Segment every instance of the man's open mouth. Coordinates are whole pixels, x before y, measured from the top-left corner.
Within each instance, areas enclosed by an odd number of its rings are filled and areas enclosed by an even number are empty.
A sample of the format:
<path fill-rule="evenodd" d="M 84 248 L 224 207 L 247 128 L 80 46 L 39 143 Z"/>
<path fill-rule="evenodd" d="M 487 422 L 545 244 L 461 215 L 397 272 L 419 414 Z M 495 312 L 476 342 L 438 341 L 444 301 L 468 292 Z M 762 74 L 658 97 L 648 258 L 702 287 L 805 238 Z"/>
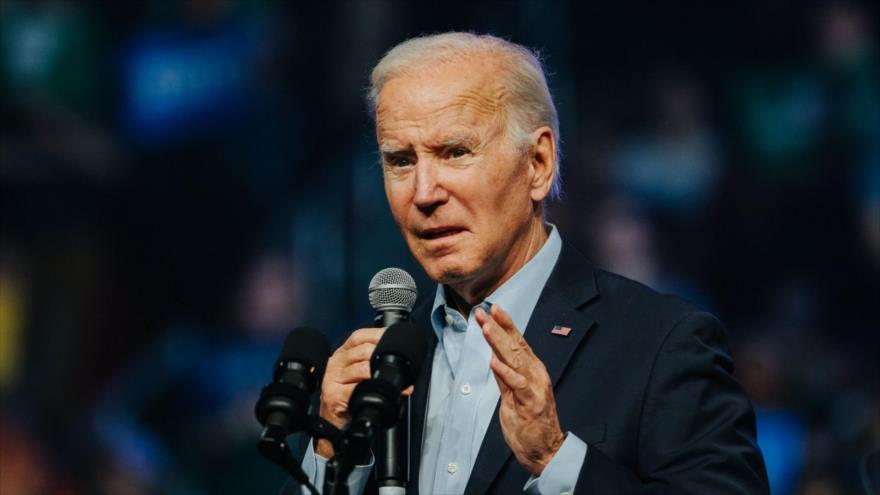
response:
<path fill-rule="evenodd" d="M 421 238 L 429 240 L 438 239 L 452 236 L 465 230 L 458 227 L 442 227 L 440 228 L 429 229 L 421 232 L 420 235 Z"/>

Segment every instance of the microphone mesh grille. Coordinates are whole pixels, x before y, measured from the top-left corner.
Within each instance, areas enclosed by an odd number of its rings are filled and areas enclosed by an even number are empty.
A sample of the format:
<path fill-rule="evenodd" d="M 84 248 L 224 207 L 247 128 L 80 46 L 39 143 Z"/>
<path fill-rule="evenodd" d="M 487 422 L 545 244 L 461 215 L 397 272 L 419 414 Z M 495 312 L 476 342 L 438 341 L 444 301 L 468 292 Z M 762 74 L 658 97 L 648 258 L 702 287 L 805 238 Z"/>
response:
<path fill-rule="evenodd" d="M 368 291 L 370 303 L 375 310 L 394 309 L 401 309 L 408 312 L 412 310 L 417 298 L 417 290 L 415 282 L 412 276 L 404 270 L 397 268 L 387 268 L 378 272 L 371 280 Z"/>

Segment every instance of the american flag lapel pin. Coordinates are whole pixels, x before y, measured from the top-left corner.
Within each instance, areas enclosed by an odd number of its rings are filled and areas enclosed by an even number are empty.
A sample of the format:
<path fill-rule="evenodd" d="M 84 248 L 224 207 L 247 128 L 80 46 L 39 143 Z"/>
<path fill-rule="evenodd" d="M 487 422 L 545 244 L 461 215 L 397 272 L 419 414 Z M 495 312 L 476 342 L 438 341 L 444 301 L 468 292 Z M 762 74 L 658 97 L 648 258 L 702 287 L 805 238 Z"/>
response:
<path fill-rule="evenodd" d="M 570 327 L 557 325 L 552 328 L 551 333 L 555 335 L 558 335 L 566 337 L 569 335 L 572 329 Z"/>

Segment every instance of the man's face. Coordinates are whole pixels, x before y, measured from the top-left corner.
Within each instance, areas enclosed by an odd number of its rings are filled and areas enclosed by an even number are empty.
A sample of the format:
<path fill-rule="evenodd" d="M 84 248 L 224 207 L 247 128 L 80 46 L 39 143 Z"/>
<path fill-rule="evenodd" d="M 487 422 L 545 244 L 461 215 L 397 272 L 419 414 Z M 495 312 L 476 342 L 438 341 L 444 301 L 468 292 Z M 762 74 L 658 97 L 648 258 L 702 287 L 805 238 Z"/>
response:
<path fill-rule="evenodd" d="M 377 102 L 377 137 L 382 155 L 385 189 L 391 210 L 413 254 L 433 280 L 454 286 L 489 287 L 518 270 L 517 257 L 529 249 L 529 228 L 534 226 L 536 202 L 530 183 L 533 175 L 527 156 L 506 135 L 505 118 L 500 105 L 504 92 L 496 79 L 497 69 L 490 63 L 472 60 L 455 63 L 444 63 L 425 71 L 392 79 L 384 85 Z"/>

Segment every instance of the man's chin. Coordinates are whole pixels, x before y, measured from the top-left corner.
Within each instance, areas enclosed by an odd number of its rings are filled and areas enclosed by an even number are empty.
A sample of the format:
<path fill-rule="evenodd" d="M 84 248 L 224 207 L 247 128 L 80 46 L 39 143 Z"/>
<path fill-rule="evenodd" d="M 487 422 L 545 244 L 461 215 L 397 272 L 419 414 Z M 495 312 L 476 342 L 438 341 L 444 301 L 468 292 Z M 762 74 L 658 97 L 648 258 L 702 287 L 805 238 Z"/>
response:
<path fill-rule="evenodd" d="M 464 271 L 458 270 L 448 270 L 439 275 L 436 280 L 439 283 L 446 285 L 456 285 L 468 279 L 468 275 Z"/>
<path fill-rule="evenodd" d="M 460 243 L 441 247 L 433 245 L 416 245 L 413 251 L 416 257 L 426 274 L 435 282 L 447 285 L 456 285 L 471 279 L 478 270 L 479 264 L 476 258 L 467 254 L 469 246 L 465 246 Z"/>
<path fill-rule="evenodd" d="M 462 282 L 468 278 L 469 272 L 461 266 L 427 262 L 428 264 L 423 263 L 422 265 L 429 277 L 435 282 L 446 285 L 453 285 Z"/>

